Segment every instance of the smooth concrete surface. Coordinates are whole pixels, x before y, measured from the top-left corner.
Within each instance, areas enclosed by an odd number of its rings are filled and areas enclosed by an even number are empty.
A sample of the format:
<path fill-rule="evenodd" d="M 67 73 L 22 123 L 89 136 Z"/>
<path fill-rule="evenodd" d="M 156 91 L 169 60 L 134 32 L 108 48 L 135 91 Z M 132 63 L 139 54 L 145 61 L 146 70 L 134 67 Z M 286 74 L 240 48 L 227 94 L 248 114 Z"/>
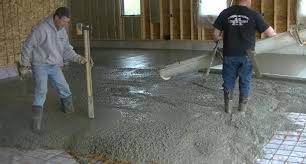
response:
<path fill-rule="evenodd" d="M 156 69 L 162 68 L 166 65 L 181 61 L 202 55 L 208 53 L 208 51 L 201 51 L 179 50 L 158 50 L 150 49 L 152 50 L 136 49 L 110 49 L 92 48 L 92 57 L 95 63 L 108 67 L 125 68 L 135 68 L 148 69 L 152 68 Z M 76 50 L 82 55 L 82 49 Z"/>
<path fill-rule="evenodd" d="M 118 49 L 122 48 L 137 49 L 151 49 L 172 50 L 202 50 L 206 51 L 208 50 L 212 50 L 215 44 L 213 41 L 200 41 L 180 40 L 174 40 L 170 41 L 162 40 L 153 40 L 155 41 L 147 40 L 141 40 L 137 41 L 129 40 L 131 41 L 113 40 L 106 41 L 100 40 L 92 40 L 90 45 L 94 48 L 111 48 Z M 82 40 L 75 40 L 71 43 L 76 47 L 83 47 L 84 45 L 84 41 Z"/>
<path fill-rule="evenodd" d="M 108 48 L 119 49 L 123 48 L 130 49 L 154 49 L 159 50 L 157 49 L 166 50 L 194 50 L 211 51 L 215 45 L 216 44 L 212 41 L 187 41 L 183 40 L 183 41 L 179 40 L 171 41 L 158 40 L 152 41 L 119 41 L 121 40 L 115 41 L 112 40 L 108 41 L 91 41 L 91 46 L 94 48 Z M 272 47 L 269 51 L 263 53 L 276 54 L 301 55 L 306 55 L 306 46 L 299 46 L 297 43 L 290 46 L 288 46 L 282 47 L 277 49 Z M 76 41 L 72 41 L 73 45 L 76 47 L 83 47 L 84 45 L 83 40 L 74 40 Z"/>

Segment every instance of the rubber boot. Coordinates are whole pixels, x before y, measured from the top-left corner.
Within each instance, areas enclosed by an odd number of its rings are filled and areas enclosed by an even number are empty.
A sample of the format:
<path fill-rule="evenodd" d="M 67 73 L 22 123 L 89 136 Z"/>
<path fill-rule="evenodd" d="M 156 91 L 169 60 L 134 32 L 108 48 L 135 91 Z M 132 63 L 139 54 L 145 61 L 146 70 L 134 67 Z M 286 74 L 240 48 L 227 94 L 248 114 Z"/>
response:
<path fill-rule="evenodd" d="M 61 97 L 62 111 L 65 113 L 71 113 L 75 112 L 74 106 L 73 103 L 72 96 L 68 96 L 70 97 L 62 98 Z"/>
<path fill-rule="evenodd" d="M 41 130 L 41 125 L 43 113 L 43 107 L 39 106 L 32 106 L 32 114 L 33 112 L 32 121 L 32 130 L 35 132 L 37 132 Z"/>
<path fill-rule="evenodd" d="M 248 98 L 249 97 L 241 96 L 239 98 L 239 105 L 238 110 L 241 112 L 245 112 L 247 109 Z"/>
<path fill-rule="evenodd" d="M 233 102 L 233 92 L 224 92 L 224 98 L 225 108 L 225 112 L 230 114 L 231 112 L 232 114 Z"/>

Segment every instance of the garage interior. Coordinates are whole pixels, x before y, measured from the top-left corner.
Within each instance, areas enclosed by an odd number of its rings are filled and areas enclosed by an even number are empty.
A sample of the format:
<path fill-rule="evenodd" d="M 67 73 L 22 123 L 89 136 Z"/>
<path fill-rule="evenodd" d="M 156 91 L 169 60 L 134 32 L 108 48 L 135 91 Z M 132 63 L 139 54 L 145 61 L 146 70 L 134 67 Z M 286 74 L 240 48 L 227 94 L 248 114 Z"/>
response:
<path fill-rule="evenodd" d="M 224 112 L 224 105 L 220 62 L 212 65 L 203 64 L 201 69 L 195 66 L 198 61 L 192 60 L 190 69 L 183 67 L 166 80 L 161 77 L 162 70 L 168 69 L 175 64 L 181 66 L 184 62 L 206 55 L 205 62 L 209 61 L 211 52 L 214 47 L 212 24 L 217 12 L 236 2 L 227 0 L 140 0 L 1 0 L 0 5 L 0 149 L 0 163 L 141 163 L 198 164 L 282 163 L 306 163 L 306 50 L 305 46 L 306 34 L 306 0 L 252 0 L 252 9 L 262 14 L 265 21 L 275 29 L 278 35 L 274 38 L 267 38 L 263 35 L 257 33 L 258 53 L 256 57 L 262 77 L 254 76 L 252 84 L 252 94 L 247 112 L 243 113 L 237 111 L 238 106 L 234 105 L 235 113 L 229 114 Z M 33 97 L 33 80 L 30 74 L 22 80 L 19 76 L 17 64 L 20 60 L 21 49 L 25 40 L 33 27 L 61 6 L 67 6 L 71 11 L 71 21 L 68 30 L 71 43 L 79 54 L 84 55 L 84 35 L 77 35 L 77 24 L 89 25 L 90 51 L 94 64 L 91 70 L 94 112 L 94 118 L 88 118 L 88 96 L 85 66 L 71 63 L 63 67 L 63 71 L 72 91 L 76 112 L 72 114 L 65 114 L 60 111 L 61 104 L 54 88 L 49 87 L 43 120 L 43 129 L 41 133 L 33 133 L 30 128 L 31 108 Z M 66 155 L 54 160 L 45 150 L 54 151 L 59 150 Z M 238 104 L 239 90 L 236 84 L 234 103 Z M 292 35 L 292 31 L 297 32 L 301 42 Z M 212 66 L 209 76 L 204 75 L 209 66 Z"/>

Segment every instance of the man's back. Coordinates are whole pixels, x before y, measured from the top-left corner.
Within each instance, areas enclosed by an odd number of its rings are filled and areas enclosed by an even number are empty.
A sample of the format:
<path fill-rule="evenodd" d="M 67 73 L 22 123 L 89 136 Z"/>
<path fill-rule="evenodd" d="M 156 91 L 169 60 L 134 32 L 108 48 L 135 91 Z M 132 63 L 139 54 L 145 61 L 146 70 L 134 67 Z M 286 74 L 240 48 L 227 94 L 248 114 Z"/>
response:
<path fill-rule="evenodd" d="M 246 52 L 247 49 L 254 49 L 255 45 L 255 37 L 256 31 L 263 32 L 269 27 L 264 21 L 259 13 L 245 6 L 236 5 L 223 10 L 214 24 L 215 28 L 219 30 L 224 32 L 223 36 L 224 50 L 224 56 L 243 56 L 247 55 Z"/>

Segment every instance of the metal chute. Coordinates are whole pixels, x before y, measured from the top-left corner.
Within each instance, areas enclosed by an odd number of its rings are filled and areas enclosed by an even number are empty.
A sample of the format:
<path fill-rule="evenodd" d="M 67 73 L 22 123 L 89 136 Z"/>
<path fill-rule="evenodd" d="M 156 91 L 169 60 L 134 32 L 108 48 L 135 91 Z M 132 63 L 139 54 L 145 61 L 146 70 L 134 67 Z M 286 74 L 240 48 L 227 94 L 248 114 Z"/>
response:
<path fill-rule="evenodd" d="M 298 55 L 293 55 L 271 54 L 270 52 L 281 49 L 288 48 L 298 45 L 304 45 L 306 38 L 306 29 L 299 29 L 294 32 L 290 31 L 278 34 L 276 36 L 259 40 L 256 42 L 255 51 L 248 53 L 253 56 L 251 57 L 257 75 L 264 76 L 276 77 L 288 79 L 306 79 L 306 56 Z M 163 79 L 168 80 L 173 76 L 179 75 L 184 73 L 197 71 L 201 69 L 208 69 L 215 66 L 220 65 L 222 62 L 221 55 L 213 56 L 221 52 L 214 49 L 211 53 L 202 55 L 197 57 L 178 62 L 167 66 L 159 71 L 160 75 Z"/>

